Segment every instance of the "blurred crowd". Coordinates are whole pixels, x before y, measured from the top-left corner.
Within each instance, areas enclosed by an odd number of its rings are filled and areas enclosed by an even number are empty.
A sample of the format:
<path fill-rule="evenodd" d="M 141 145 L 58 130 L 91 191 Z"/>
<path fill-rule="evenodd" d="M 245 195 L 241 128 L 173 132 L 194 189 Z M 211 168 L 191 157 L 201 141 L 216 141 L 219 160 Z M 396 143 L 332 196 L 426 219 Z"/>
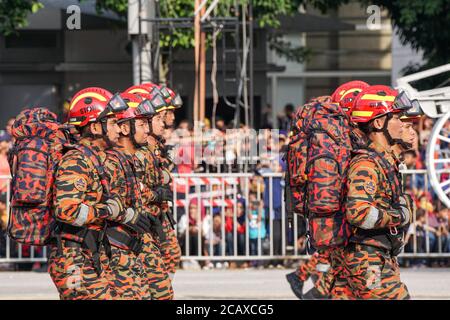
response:
<path fill-rule="evenodd" d="M 293 105 L 288 104 L 277 118 L 276 125 L 271 120 L 271 110 L 270 106 L 262 110 L 263 130 L 254 131 L 242 124 L 236 130 L 232 123 L 226 123 L 224 119 L 217 117 L 213 123 L 207 118 L 196 128 L 187 120 L 181 120 L 176 128 L 168 129 L 165 136 L 167 143 L 172 147 L 169 151 L 173 159 L 177 161 L 176 173 L 188 174 L 197 173 L 251 173 L 251 178 L 240 178 L 238 184 L 218 186 L 205 186 L 201 187 L 190 185 L 187 194 L 184 186 L 176 186 L 177 198 L 188 201 L 186 206 L 176 206 L 177 227 L 178 235 L 183 255 L 203 257 L 199 262 L 195 260 L 187 261 L 185 265 L 195 264 L 199 267 L 207 268 L 262 267 L 267 266 L 280 267 L 287 261 L 275 260 L 256 260 L 232 259 L 220 261 L 207 259 L 211 256 L 245 256 L 247 252 L 251 255 L 268 255 L 272 249 L 273 255 L 306 254 L 307 240 L 303 237 L 297 237 L 305 226 L 298 224 L 295 229 L 283 219 L 283 199 L 284 179 L 280 176 L 287 168 L 282 156 L 289 142 L 288 134 L 295 109 Z M 407 174 L 404 180 L 405 187 L 414 197 L 417 208 L 416 217 L 406 233 L 406 242 L 405 253 L 450 253 L 449 219 L 450 210 L 444 207 L 433 191 L 425 173 Z M 7 219 L 6 204 L 8 180 L 3 177 L 9 175 L 8 153 L 13 143 L 11 128 L 14 119 L 9 119 L 5 130 L 0 130 L 0 258 L 6 255 L 6 231 Z M 413 149 L 404 155 L 404 163 L 409 170 L 426 169 L 425 160 L 426 149 L 434 123 L 433 119 L 423 117 L 414 126 L 417 133 L 417 142 Z M 449 259 L 402 258 L 401 263 L 405 266 L 449 266 Z M 191 196 L 196 194 L 211 193 L 210 199 L 224 197 L 233 199 L 232 204 L 223 207 L 205 204 L 201 197 Z M 25 257 L 30 255 L 30 249 L 23 246 L 21 254 Z M 11 245 L 12 255 L 17 255 L 17 245 Z M 265 143 L 265 148 L 261 149 L 254 147 Z M 38 264 L 33 264 L 35 270 L 43 267 Z M 286 240 L 284 249 L 282 238 L 283 232 Z M 195 158 L 196 152 L 201 155 L 200 160 Z M 244 155 L 244 163 L 238 160 Z M 36 257 L 43 253 L 37 250 Z"/>

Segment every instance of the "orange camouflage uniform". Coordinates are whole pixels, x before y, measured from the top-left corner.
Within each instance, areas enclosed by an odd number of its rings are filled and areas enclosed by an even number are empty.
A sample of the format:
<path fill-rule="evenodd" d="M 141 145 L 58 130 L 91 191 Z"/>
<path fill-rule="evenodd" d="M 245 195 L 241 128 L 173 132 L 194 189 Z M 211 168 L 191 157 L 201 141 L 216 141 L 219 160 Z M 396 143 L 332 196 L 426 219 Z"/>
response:
<path fill-rule="evenodd" d="M 164 263 L 158 240 L 158 236 L 156 232 L 143 234 L 143 251 L 140 257 L 143 262 L 144 270 L 144 274 L 142 278 L 146 279 L 146 285 L 154 300 L 172 300 L 174 295 L 170 277 Z M 154 217 L 155 227 L 161 229 L 159 217 L 161 210 L 154 202 L 156 196 L 153 190 L 158 184 L 159 175 L 150 154 L 148 147 L 141 148 L 134 156 L 135 165 L 137 172 L 137 176 L 141 185 L 143 205 L 148 213 Z"/>
<path fill-rule="evenodd" d="M 85 226 L 88 230 L 100 232 L 104 229 L 106 219 L 111 218 L 105 204 L 102 203 L 103 189 L 100 177 L 94 164 L 89 157 L 77 149 L 70 149 L 61 160 L 56 174 L 54 203 L 55 211 L 55 218 L 65 226 L 78 230 Z M 97 254 L 83 247 L 74 245 L 81 243 L 83 239 L 76 235 L 61 231 L 56 231 L 56 236 L 59 240 L 59 246 L 52 246 L 49 261 L 49 273 L 60 295 L 60 299 L 67 300 L 100 299 L 116 299 L 117 293 L 110 286 L 105 276 L 109 271 L 109 260 L 105 252 L 103 245 Z M 88 139 L 82 139 L 79 143 L 89 148 L 101 159 L 105 158 L 105 153 L 92 145 Z M 95 266 L 99 259 L 103 267 L 98 275 Z"/>
<path fill-rule="evenodd" d="M 402 241 L 394 236 L 395 231 L 403 222 L 400 209 L 391 206 L 399 199 L 396 199 L 386 172 L 393 169 L 398 171 L 397 162 L 394 156 L 377 143 L 371 141 L 369 148 L 376 151 L 386 162 L 381 162 L 366 152 L 358 150 L 351 162 L 348 177 L 346 218 L 353 228 L 350 244 L 345 248 L 340 259 L 344 268 L 343 276 L 338 279 L 336 285 L 338 289 L 333 292 L 333 298 L 340 299 L 354 298 L 359 299 L 409 299 L 409 294 L 407 288 L 400 280 L 399 268 L 396 257 L 392 255 L 392 248 L 394 241 Z M 352 297 L 346 296 L 351 291 Z M 385 164 L 391 167 L 386 169 Z"/>
<path fill-rule="evenodd" d="M 300 280 L 304 282 L 310 277 L 311 277 L 314 283 L 314 287 L 318 290 L 321 295 L 325 296 L 329 296 L 334 280 L 333 274 L 330 268 L 330 254 L 328 250 L 323 250 L 321 251 L 317 251 L 306 261 L 299 266 L 297 270 L 297 274 Z"/>
<path fill-rule="evenodd" d="M 180 263 L 181 257 L 181 251 L 175 231 L 169 220 L 168 215 L 172 214 L 169 206 L 167 202 L 163 202 L 161 207 L 162 211 L 162 221 L 163 231 L 165 235 L 165 240 L 160 242 L 160 247 L 164 263 L 168 273 L 173 275 Z M 174 164 L 167 155 L 163 152 L 164 146 L 159 142 L 153 146 L 149 146 L 150 152 L 156 159 L 156 164 L 159 164 L 159 180 L 161 184 L 170 187 L 172 181 L 171 174 L 174 167 Z"/>
<path fill-rule="evenodd" d="M 117 222 L 109 222 L 107 234 L 111 245 L 112 256 L 109 265 L 109 271 L 106 275 L 111 287 L 113 287 L 122 299 L 145 300 L 151 300 L 151 293 L 146 287 L 142 278 L 143 267 L 141 259 L 138 258 L 139 253 L 127 244 L 113 236 L 112 232 L 132 241 L 135 241 L 137 245 L 142 242 L 141 237 L 135 232 L 129 228 Z M 133 156 L 126 153 L 120 150 L 108 151 L 105 163 L 105 171 L 110 184 L 110 193 L 118 196 L 126 208 L 133 207 L 133 209 L 138 211 L 143 210 L 139 187 L 139 183 L 135 175 L 134 163 Z"/>

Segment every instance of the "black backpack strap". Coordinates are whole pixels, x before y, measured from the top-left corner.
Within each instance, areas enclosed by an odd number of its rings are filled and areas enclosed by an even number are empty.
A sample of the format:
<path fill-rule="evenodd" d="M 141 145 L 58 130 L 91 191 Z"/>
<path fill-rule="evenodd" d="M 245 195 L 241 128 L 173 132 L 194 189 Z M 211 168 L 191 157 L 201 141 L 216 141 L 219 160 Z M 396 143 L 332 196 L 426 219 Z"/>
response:
<path fill-rule="evenodd" d="M 378 163 L 386 177 L 388 178 L 390 187 L 393 195 L 392 203 L 397 203 L 401 194 L 401 182 L 399 178 L 392 165 L 378 152 L 372 148 L 368 147 L 361 148 L 360 150 L 364 150 L 370 159 L 371 159 Z"/>
<path fill-rule="evenodd" d="M 128 191 L 131 201 L 139 206 L 141 205 L 141 197 L 136 197 L 135 191 L 140 192 L 139 185 L 136 179 L 136 173 L 133 166 L 130 164 L 130 160 L 121 152 L 117 150 L 108 150 L 108 153 L 113 155 L 120 161 L 118 161 L 122 168 L 125 173 L 125 177 L 127 182 L 128 187 Z"/>
<path fill-rule="evenodd" d="M 89 147 L 81 144 L 77 144 L 72 146 L 73 148 L 78 150 L 87 156 L 94 166 L 96 170 L 99 175 L 101 184 L 105 193 L 109 196 L 110 194 L 110 190 L 104 167 L 100 158 L 96 152 Z"/>

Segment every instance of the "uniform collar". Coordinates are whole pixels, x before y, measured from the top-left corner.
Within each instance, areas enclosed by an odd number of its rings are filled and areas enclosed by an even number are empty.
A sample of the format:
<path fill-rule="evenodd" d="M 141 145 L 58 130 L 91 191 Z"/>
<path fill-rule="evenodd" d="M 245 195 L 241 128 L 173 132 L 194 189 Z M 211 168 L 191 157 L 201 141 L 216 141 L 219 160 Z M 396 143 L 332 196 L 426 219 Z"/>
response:
<path fill-rule="evenodd" d="M 400 161 L 395 155 L 393 152 L 387 149 L 377 142 L 373 141 L 372 141 L 369 146 L 371 148 L 379 153 L 383 157 L 392 165 L 396 167 L 394 168 L 398 168 Z"/>

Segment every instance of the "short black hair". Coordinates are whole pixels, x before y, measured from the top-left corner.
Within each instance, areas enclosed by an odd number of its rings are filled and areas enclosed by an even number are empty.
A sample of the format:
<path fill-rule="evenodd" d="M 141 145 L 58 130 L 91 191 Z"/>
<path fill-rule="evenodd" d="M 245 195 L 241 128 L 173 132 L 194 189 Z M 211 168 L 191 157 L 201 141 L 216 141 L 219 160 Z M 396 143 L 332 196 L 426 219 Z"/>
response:
<path fill-rule="evenodd" d="M 403 153 L 404 156 L 409 155 L 410 155 L 415 158 L 417 157 L 417 155 L 416 151 L 412 150 L 408 150 Z"/>
<path fill-rule="evenodd" d="M 291 103 L 289 103 L 285 105 L 285 110 L 288 111 L 293 112 L 295 110 L 295 106 Z"/>

